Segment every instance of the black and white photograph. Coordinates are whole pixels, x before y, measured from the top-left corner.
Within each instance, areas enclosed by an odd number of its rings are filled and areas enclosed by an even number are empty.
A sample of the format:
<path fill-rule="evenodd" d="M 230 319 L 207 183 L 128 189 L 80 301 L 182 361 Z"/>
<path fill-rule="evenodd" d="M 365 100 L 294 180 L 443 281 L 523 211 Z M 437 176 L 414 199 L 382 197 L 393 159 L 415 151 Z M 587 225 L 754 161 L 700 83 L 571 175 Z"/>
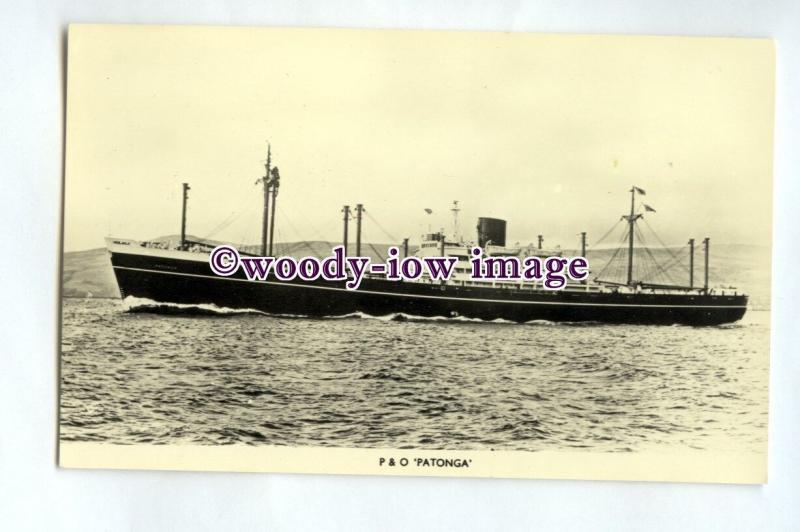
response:
<path fill-rule="evenodd" d="M 59 463 L 64 467 L 756 483 L 766 483 L 769 407 L 775 47 L 769 39 L 572 35 L 454 31 L 357 30 L 76 24 L 69 28 L 67 55 L 65 177 L 60 313 Z"/>

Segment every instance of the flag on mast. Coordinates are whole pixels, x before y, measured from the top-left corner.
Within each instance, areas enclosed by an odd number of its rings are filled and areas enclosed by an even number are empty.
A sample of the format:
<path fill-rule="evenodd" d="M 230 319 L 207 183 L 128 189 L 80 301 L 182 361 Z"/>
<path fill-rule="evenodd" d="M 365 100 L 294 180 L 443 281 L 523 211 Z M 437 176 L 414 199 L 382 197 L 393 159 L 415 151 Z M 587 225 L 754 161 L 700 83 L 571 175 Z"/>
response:
<path fill-rule="evenodd" d="M 644 189 L 634 186 L 633 185 L 633 189 L 639 194 L 642 195 L 646 195 L 646 193 Z"/>
<path fill-rule="evenodd" d="M 656 210 L 655 209 L 646 204 L 643 204 L 644 207 L 646 212 L 654 212 L 655 214 Z"/>

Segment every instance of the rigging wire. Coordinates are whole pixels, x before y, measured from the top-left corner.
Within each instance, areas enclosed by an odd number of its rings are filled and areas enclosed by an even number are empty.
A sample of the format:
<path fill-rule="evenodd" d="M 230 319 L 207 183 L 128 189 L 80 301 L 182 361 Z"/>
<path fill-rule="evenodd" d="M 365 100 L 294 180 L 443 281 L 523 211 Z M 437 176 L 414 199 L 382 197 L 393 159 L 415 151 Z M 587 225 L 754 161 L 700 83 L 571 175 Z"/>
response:
<path fill-rule="evenodd" d="M 634 235 L 641 244 L 641 249 L 634 250 L 634 256 L 640 259 L 636 261 L 637 269 L 640 273 L 640 279 L 657 281 L 672 284 L 677 284 L 668 269 L 661 264 L 654 253 L 649 247 L 644 233 L 638 226 L 634 226 Z M 618 246 L 608 261 L 595 278 L 599 279 L 607 275 L 609 279 L 621 278 L 626 275 L 627 266 L 624 259 L 625 254 L 621 253 L 625 247 L 625 242 L 629 236 L 627 230 L 622 232 L 618 241 Z M 685 247 L 676 252 L 664 247 L 665 251 L 670 255 L 669 266 L 677 264 L 683 265 L 681 255 L 684 251 Z M 605 234 L 597 243 L 604 241 L 609 235 Z M 655 235 L 658 240 L 658 235 L 649 228 Z M 620 225 L 618 220 L 614 227 Z M 659 240 L 663 247 L 663 242 Z"/>
<path fill-rule="evenodd" d="M 283 232 L 277 224 L 274 232 L 277 233 L 278 242 L 273 243 L 273 248 L 274 256 L 278 256 L 285 255 L 286 249 L 286 245 L 284 236 Z M 281 251 L 281 247 L 283 247 L 283 254 Z"/>
<path fill-rule="evenodd" d="M 592 246 L 589 246 L 593 248 L 600 244 L 606 238 L 617 228 L 622 220 L 622 217 Z"/>
<path fill-rule="evenodd" d="M 232 215 L 210 231 L 203 239 L 204 240 L 210 239 L 237 221 L 246 213 L 249 213 L 252 209 L 252 207 L 247 209 L 232 213 Z"/>
<path fill-rule="evenodd" d="M 641 278 L 641 282 L 647 279 L 652 279 L 658 282 L 664 282 L 664 278 L 661 273 L 658 262 L 649 248 L 643 232 L 640 227 L 636 226 L 635 231 L 636 238 L 641 242 L 642 260 L 637 262 L 643 266 L 644 274 Z M 649 263 L 645 260 L 649 258 Z"/>
<path fill-rule="evenodd" d="M 313 237 L 319 240 L 327 242 L 328 241 L 324 233 L 321 231 L 308 219 L 305 219 L 306 223 L 310 226 L 313 232 L 312 237 Z M 326 223 L 325 226 L 329 226 L 332 227 L 338 224 L 339 216 L 337 215 Z"/>
<path fill-rule="evenodd" d="M 246 205 L 252 201 L 253 196 L 250 190 L 248 190 L 242 194 L 242 199 L 239 203 L 238 209 L 234 209 L 225 219 L 216 226 L 207 232 L 206 236 L 202 237 L 201 240 L 205 240 L 209 239 L 221 231 L 229 226 L 243 215 L 248 212 L 255 206 L 252 202 L 250 206 Z"/>
<path fill-rule="evenodd" d="M 243 215 L 251 210 L 256 205 L 252 203 L 248 206 L 248 202 L 252 202 L 254 196 L 253 195 L 251 187 L 243 182 L 237 180 L 233 182 L 233 186 L 231 188 L 234 193 L 233 198 L 242 198 L 238 203 L 238 208 L 235 209 L 218 224 L 205 234 L 207 235 L 200 240 L 205 240 L 209 239 L 224 229 L 237 220 Z"/>
<path fill-rule="evenodd" d="M 644 221 L 645 225 L 656 238 L 660 245 L 671 255 L 673 259 L 675 259 L 675 255 L 672 251 L 661 239 L 654 229 L 652 228 L 644 217 L 640 218 Z"/>
<path fill-rule="evenodd" d="M 392 242 L 398 242 L 399 240 L 385 229 L 369 212 L 365 210 L 364 213 L 369 219 L 371 221 L 389 238 L 390 238 Z"/>
<path fill-rule="evenodd" d="M 635 259 L 638 251 L 641 260 L 636 260 L 635 263 L 641 271 L 639 278 L 640 282 L 653 276 L 653 270 L 651 265 L 646 261 L 647 257 L 643 254 L 648 252 L 647 247 L 647 243 L 641 230 L 638 226 L 634 225 L 634 235 L 636 239 L 641 245 L 633 251 Z"/>
<path fill-rule="evenodd" d="M 671 276 L 659 263 L 647 245 L 644 236 L 643 232 L 635 225 L 635 231 L 640 240 L 643 244 L 643 248 L 652 261 L 655 266 L 657 275 L 659 271 L 664 276 L 659 279 L 668 281 L 672 284 L 677 284 Z M 651 269 L 648 277 L 653 274 Z"/>
<path fill-rule="evenodd" d="M 661 273 L 661 276 L 656 275 L 656 278 L 663 281 L 668 281 L 664 284 L 671 284 L 676 285 L 678 284 L 667 271 L 662 268 L 658 263 L 656 259 L 649 248 L 644 248 L 645 251 L 649 256 L 653 262 L 657 270 L 656 274 Z"/>
<path fill-rule="evenodd" d="M 209 231 L 206 236 L 202 237 L 201 240 L 205 240 L 209 239 L 213 236 L 219 231 L 223 228 L 228 226 L 233 220 L 242 214 L 241 212 L 232 211 L 223 221 Z"/>
<path fill-rule="evenodd" d="M 259 217 L 258 222 L 254 224 L 252 220 L 244 224 L 244 227 L 239 231 L 240 237 L 239 242 L 239 246 L 242 250 L 253 253 L 260 251 L 260 236 L 257 244 L 252 244 L 250 243 L 252 236 L 253 238 L 255 228 L 261 229 L 263 220 Z M 249 213 L 258 207 L 262 208 L 258 210 L 263 212 L 263 206 L 260 201 L 255 201 L 256 196 L 250 195 L 249 197 L 254 198 L 252 204 L 245 211 Z"/>
<path fill-rule="evenodd" d="M 379 257 L 381 262 L 385 262 L 385 257 L 375 248 L 374 244 L 370 243 L 369 242 L 368 246 L 372 249 L 373 253 Z"/>
<path fill-rule="evenodd" d="M 627 235 L 627 232 L 624 232 L 621 238 L 619 239 L 618 246 L 608 261 L 603 268 L 598 274 L 595 278 L 600 278 L 611 265 L 614 264 L 615 260 L 622 248 L 621 244 L 624 240 Z M 616 278 L 617 268 L 615 264 L 614 273 L 614 277 L 611 278 Z M 617 227 L 619 225 L 619 221 L 618 223 L 613 227 Z M 606 235 L 599 241 L 601 241 L 608 235 Z"/>
<path fill-rule="evenodd" d="M 676 253 L 678 256 L 678 260 L 673 259 L 668 262 L 664 265 L 664 269 L 668 270 L 675 266 L 681 266 L 684 270 L 689 271 L 689 266 L 682 260 L 686 257 L 682 255 L 688 250 L 689 246 L 688 243 Z"/>
<path fill-rule="evenodd" d="M 252 247 L 249 243 L 252 232 L 253 231 L 252 224 L 246 224 L 241 233 L 240 232 L 241 236 L 239 242 L 239 247 L 247 251 L 252 251 L 251 248 Z"/>
<path fill-rule="evenodd" d="M 627 260 L 625 251 L 627 251 L 628 241 L 629 235 L 628 230 L 624 230 L 621 236 L 620 243 L 620 251 L 622 252 L 615 271 L 617 278 L 621 280 L 623 279 L 627 281 Z"/>
<path fill-rule="evenodd" d="M 318 253 L 308 241 L 302 238 L 302 234 L 298 231 L 296 227 L 291 221 L 286 213 L 281 207 L 277 207 L 278 212 L 282 218 L 290 227 L 295 233 L 298 239 L 298 242 L 308 248 L 311 252 L 316 258 L 320 258 Z M 287 242 L 286 247 L 287 250 L 289 245 Z"/>
<path fill-rule="evenodd" d="M 620 250 L 618 247 L 615 251 L 611 258 L 597 275 L 596 278 L 600 279 L 613 264 L 615 267 L 610 273 L 609 278 L 612 279 L 617 279 L 616 271 L 616 262 L 615 264 L 616 257 Z"/>

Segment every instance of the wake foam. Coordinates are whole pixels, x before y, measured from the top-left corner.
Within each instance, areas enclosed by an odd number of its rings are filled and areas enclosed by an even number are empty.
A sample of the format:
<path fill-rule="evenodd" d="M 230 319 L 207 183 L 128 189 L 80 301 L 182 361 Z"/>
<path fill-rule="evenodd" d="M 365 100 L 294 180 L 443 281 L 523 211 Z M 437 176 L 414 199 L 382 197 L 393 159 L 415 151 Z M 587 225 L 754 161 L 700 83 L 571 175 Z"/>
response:
<path fill-rule="evenodd" d="M 252 308 L 238 309 L 218 306 L 212 303 L 189 304 L 161 302 L 146 298 L 127 296 L 122 302 L 124 311 L 131 313 L 150 313 L 168 315 L 225 316 L 258 315 L 293 319 L 310 319 L 333 320 L 360 319 L 387 322 L 430 322 L 516 324 L 514 321 L 502 319 L 488 320 L 458 316 L 454 317 L 436 316 L 429 317 L 398 312 L 385 315 L 373 315 L 360 311 L 341 315 L 311 316 L 299 314 L 268 313 Z"/>
<path fill-rule="evenodd" d="M 517 322 L 498 318 L 494 320 L 483 320 L 479 318 L 470 318 L 462 316 L 446 317 L 448 316 L 423 316 L 404 313 L 400 312 L 383 315 L 373 315 L 359 311 L 343 315 L 337 315 L 325 316 L 320 319 L 364 319 L 388 322 L 437 322 L 460 323 L 487 323 L 510 324 L 516 324 Z"/>
<path fill-rule="evenodd" d="M 460 316 L 423 316 L 399 312 L 382 315 L 373 315 L 359 311 L 341 315 L 313 316 L 298 314 L 276 313 L 269 313 L 250 308 L 238 309 L 218 306 L 212 303 L 188 304 L 160 302 L 147 298 L 128 296 L 122 302 L 124 311 L 131 313 L 148 313 L 168 315 L 203 316 L 235 316 L 258 315 L 278 318 L 293 319 L 346 320 L 372 320 L 384 322 L 459 323 L 499 324 L 510 325 L 522 325 L 542 327 L 588 327 L 612 325 L 596 321 L 558 322 L 547 320 L 533 320 L 521 323 L 501 318 L 490 320 Z M 739 328 L 742 324 L 727 324 L 716 327 L 725 328 Z M 675 324 L 674 328 L 683 326 Z"/>
<path fill-rule="evenodd" d="M 127 296 L 122 302 L 124 311 L 132 313 L 153 313 L 171 315 L 196 315 L 229 316 L 257 314 L 262 315 L 268 314 L 255 309 L 236 309 L 225 307 L 221 307 L 211 303 L 189 304 L 160 302 L 147 298 L 142 298 L 131 296 Z"/>

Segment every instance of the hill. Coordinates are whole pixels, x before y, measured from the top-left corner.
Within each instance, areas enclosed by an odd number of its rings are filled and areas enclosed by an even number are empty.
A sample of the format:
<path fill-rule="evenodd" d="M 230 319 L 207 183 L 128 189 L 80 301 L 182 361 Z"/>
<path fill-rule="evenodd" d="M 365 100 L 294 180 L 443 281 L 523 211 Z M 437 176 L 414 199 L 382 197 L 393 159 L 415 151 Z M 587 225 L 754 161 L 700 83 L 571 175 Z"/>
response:
<path fill-rule="evenodd" d="M 113 273 L 108 253 L 104 247 L 82 251 L 64 253 L 62 266 L 63 270 L 62 285 L 62 297 L 92 297 L 119 298 L 120 294 Z"/>

